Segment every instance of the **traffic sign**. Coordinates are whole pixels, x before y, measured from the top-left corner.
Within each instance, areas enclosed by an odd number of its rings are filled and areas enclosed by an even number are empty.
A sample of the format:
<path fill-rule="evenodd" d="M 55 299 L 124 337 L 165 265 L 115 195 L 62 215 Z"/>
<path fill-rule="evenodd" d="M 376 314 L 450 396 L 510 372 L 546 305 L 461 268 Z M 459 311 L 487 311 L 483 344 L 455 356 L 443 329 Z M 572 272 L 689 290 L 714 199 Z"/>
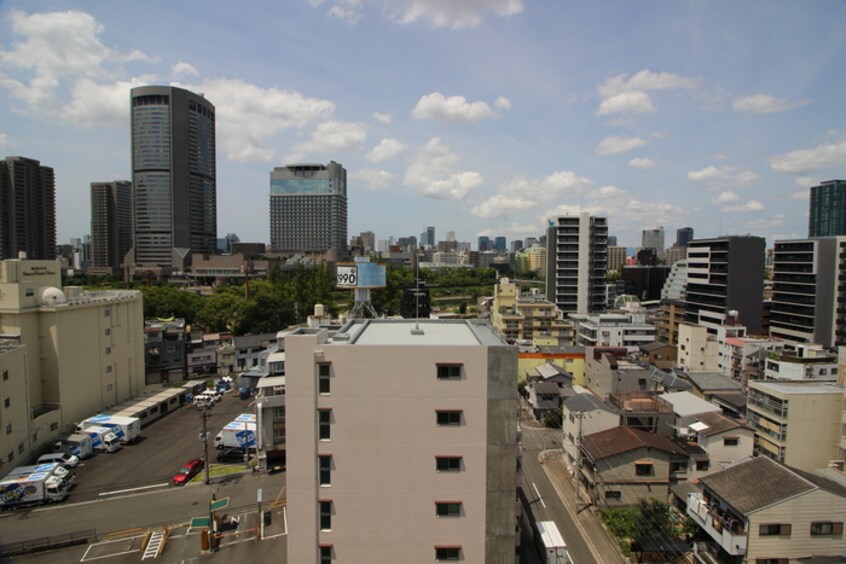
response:
<path fill-rule="evenodd" d="M 210 511 L 216 511 L 224 509 L 228 507 L 230 498 L 226 497 L 219 500 L 213 501 L 210 505 Z"/>
<path fill-rule="evenodd" d="M 195 517 L 191 519 L 189 527 L 194 528 L 209 528 L 211 521 L 209 517 Z"/>

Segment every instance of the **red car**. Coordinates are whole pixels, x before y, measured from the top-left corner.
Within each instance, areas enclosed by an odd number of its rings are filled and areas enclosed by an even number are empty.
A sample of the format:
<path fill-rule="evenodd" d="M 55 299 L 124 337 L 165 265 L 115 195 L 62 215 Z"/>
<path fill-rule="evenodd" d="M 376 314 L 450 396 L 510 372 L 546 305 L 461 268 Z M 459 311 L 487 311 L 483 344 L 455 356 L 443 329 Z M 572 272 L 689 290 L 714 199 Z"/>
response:
<path fill-rule="evenodd" d="M 188 482 L 200 472 L 204 467 L 204 459 L 193 459 L 182 466 L 178 473 L 173 476 L 172 481 L 174 485 L 183 485 Z"/>

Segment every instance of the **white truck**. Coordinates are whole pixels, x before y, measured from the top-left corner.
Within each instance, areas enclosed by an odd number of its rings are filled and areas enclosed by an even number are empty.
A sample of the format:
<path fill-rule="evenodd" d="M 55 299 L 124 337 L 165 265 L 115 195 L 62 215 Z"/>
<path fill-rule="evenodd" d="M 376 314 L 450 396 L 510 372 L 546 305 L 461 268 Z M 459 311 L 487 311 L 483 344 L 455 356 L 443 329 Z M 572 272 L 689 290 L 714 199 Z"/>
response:
<path fill-rule="evenodd" d="M 571 562 L 568 554 L 567 546 L 554 521 L 538 521 L 536 524 L 535 542 L 541 557 L 542 564 L 568 564 Z"/>
<path fill-rule="evenodd" d="M 100 426 L 93 426 L 82 430 L 81 433 L 86 434 L 91 438 L 93 449 L 105 452 L 115 452 L 121 448 L 120 440 L 113 431 L 112 428 Z"/>
<path fill-rule="evenodd" d="M 67 477 L 73 475 L 56 463 L 22 467 L 14 470 L 0 482 L 0 508 L 10 508 L 25 505 L 63 501 L 67 496 L 72 480 Z"/>
<path fill-rule="evenodd" d="M 92 438 L 87 434 L 81 433 L 74 433 L 66 438 L 56 442 L 53 447 L 53 452 L 63 452 L 74 455 L 81 459 L 87 458 L 93 454 Z"/>
<path fill-rule="evenodd" d="M 141 426 L 140 419 L 136 417 L 129 417 L 105 414 L 98 414 L 83 421 L 77 425 L 77 430 L 80 430 L 95 426 L 110 427 L 120 441 L 125 444 L 134 441 L 140 433 Z"/>
<path fill-rule="evenodd" d="M 252 448 L 256 448 L 256 428 L 255 415 L 251 414 L 241 414 L 240 416 L 226 425 L 215 437 L 214 444 L 218 449 L 229 448 L 240 448 L 245 449 Z"/>

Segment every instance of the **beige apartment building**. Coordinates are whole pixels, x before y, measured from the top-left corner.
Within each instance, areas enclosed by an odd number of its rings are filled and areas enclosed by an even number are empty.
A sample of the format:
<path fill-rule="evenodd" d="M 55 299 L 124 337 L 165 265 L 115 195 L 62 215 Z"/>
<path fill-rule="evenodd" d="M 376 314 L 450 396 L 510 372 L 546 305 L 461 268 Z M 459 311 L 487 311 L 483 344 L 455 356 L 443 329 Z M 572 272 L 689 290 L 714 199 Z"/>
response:
<path fill-rule="evenodd" d="M 808 471 L 826 467 L 838 458 L 838 447 L 841 436 L 840 425 L 843 408 L 843 387 L 830 383 L 804 382 L 782 382 L 750 380 L 748 389 L 747 422 L 755 433 L 755 455 L 764 455 L 789 466 Z"/>
<path fill-rule="evenodd" d="M 60 262 L 45 260 L 0 260 L 0 337 L 4 342 L 24 347 L 24 370 L 15 370 L 15 394 L 18 398 L 23 388 L 28 407 L 24 412 L 15 411 L 12 428 L 31 428 L 31 452 L 37 452 L 61 434 L 70 431 L 76 422 L 140 394 L 144 387 L 143 310 L 141 293 L 136 291 L 106 291 L 88 292 L 79 287 L 61 287 Z M 26 415 L 31 412 L 32 420 Z"/>
<path fill-rule="evenodd" d="M 526 341 L 541 338 L 549 338 L 562 345 L 573 344 L 573 324 L 563 318 L 562 314 L 555 305 L 536 291 L 529 293 L 522 293 L 519 286 L 507 278 L 501 278 L 494 288 L 494 296 L 491 314 L 491 323 L 509 342 Z"/>
<path fill-rule="evenodd" d="M 381 319 L 352 321 L 336 331 L 320 328 L 301 329 L 286 337 L 286 384 L 288 537 L 287 560 L 299 564 L 331 562 L 365 563 L 378 562 L 427 563 L 448 560 L 494 564 L 515 562 L 517 454 L 516 388 L 517 354 L 487 323 L 476 320 L 422 320 Z"/>

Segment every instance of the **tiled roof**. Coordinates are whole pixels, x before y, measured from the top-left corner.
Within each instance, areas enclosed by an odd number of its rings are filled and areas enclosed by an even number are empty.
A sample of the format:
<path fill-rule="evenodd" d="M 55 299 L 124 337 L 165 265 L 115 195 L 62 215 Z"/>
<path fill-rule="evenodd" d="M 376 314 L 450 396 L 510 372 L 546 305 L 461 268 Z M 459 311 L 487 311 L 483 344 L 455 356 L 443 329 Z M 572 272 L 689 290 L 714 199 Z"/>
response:
<path fill-rule="evenodd" d="M 583 444 L 585 449 L 594 460 L 600 460 L 641 448 L 651 448 L 678 455 L 685 455 L 684 451 L 666 437 L 642 431 L 625 426 L 617 427 L 583 437 Z"/>
<path fill-rule="evenodd" d="M 608 404 L 598 397 L 591 393 L 586 393 L 582 394 L 577 394 L 567 398 L 563 405 L 571 412 L 580 413 L 599 409 L 607 411 L 611 413 L 619 413 L 614 407 Z"/>
<path fill-rule="evenodd" d="M 699 433 L 700 435 L 711 436 L 719 434 L 726 431 L 743 427 L 743 424 L 720 413 L 714 412 L 701 414 L 697 419 L 709 427 Z"/>

